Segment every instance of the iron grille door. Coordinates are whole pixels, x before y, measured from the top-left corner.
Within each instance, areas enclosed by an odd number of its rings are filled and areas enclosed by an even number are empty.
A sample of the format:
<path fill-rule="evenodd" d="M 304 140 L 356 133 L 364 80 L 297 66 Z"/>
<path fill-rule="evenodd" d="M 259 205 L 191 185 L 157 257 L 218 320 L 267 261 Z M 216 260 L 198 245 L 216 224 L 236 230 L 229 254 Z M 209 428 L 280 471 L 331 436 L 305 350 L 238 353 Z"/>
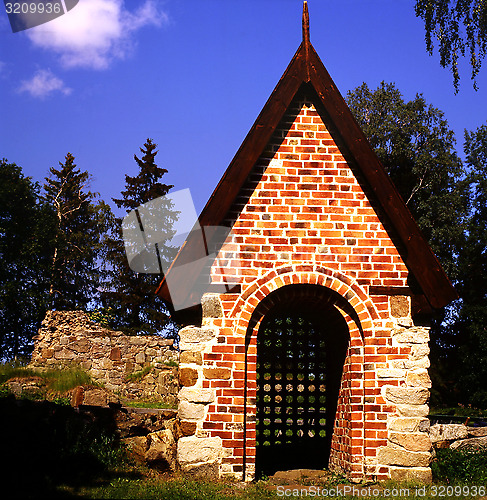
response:
<path fill-rule="evenodd" d="M 326 438 L 327 401 L 326 388 L 326 342 L 324 336 L 312 321 L 303 315 L 282 313 L 266 316 L 263 320 L 257 336 L 257 407 L 256 440 L 257 450 L 256 463 L 257 473 L 269 474 L 279 470 L 308 467 L 323 468 L 327 465 Z"/>

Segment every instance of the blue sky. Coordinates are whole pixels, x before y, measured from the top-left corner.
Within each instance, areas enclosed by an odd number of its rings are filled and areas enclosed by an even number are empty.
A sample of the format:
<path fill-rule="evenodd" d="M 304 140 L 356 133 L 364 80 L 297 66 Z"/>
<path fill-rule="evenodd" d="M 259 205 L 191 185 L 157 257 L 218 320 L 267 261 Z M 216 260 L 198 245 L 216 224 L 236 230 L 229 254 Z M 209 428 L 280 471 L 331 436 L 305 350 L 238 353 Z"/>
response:
<path fill-rule="evenodd" d="M 179 189 L 190 188 L 198 211 L 202 208 L 291 59 L 301 40 L 302 0 L 86 0 L 82 0 L 68 14 L 41 26 L 15 34 L 11 32 L 5 12 L 0 13 L 0 156 L 21 166 L 26 174 L 42 182 L 50 166 L 57 166 L 68 151 L 74 155 L 78 166 L 93 175 L 92 189 L 107 201 L 118 196 L 124 185 L 124 174 L 135 175 L 137 171 L 133 156 L 149 136 L 159 145 L 158 164 L 170 170 L 164 180 Z M 382 80 L 394 83 L 408 100 L 421 91 L 428 102 L 444 111 L 461 149 L 464 129 L 472 130 L 487 122 L 487 68 L 483 69 L 478 79 L 480 91 L 473 91 L 468 65 L 461 63 L 461 91 L 455 96 L 450 71 L 440 68 L 437 53 L 431 57 L 425 51 L 423 22 L 414 16 L 414 0 L 309 0 L 311 41 L 342 94 L 364 82 L 375 89 Z"/>

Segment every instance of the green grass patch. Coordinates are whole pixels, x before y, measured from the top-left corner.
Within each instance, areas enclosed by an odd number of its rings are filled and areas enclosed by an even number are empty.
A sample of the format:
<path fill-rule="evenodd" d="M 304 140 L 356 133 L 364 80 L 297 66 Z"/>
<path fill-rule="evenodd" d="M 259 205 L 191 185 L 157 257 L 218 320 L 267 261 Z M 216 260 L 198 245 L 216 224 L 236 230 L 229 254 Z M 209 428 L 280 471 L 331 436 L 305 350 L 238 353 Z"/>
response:
<path fill-rule="evenodd" d="M 261 482 L 243 487 L 232 481 L 214 480 L 197 480 L 184 477 L 167 478 L 163 479 L 157 478 L 138 477 L 133 474 L 128 473 L 112 479 L 110 483 L 94 487 L 79 489 L 76 492 L 78 496 L 86 498 L 115 499 L 132 499 L 185 500 L 229 500 L 233 499 L 264 500 L 277 498 L 276 493 L 270 490 Z"/>
<path fill-rule="evenodd" d="M 40 376 L 45 379 L 50 390 L 61 393 L 66 392 L 80 385 L 92 385 L 93 382 L 89 374 L 81 369 L 74 368 L 72 369 L 56 369 L 50 370 L 40 373 Z"/>
<path fill-rule="evenodd" d="M 38 398 L 46 397 L 47 392 L 51 392 L 61 394 L 65 393 L 79 385 L 95 385 L 89 374 L 85 371 L 79 368 L 51 369 L 41 370 L 13 363 L 0 364 L 0 395 L 8 395 L 7 381 L 14 378 L 24 378 L 39 377 L 42 381 Z"/>
<path fill-rule="evenodd" d="M 24 377 L 37 376 L 39 375 L 36 370 L 27 367 L 19 363 L 13 362 L 9 362 L 0 365 L 0 384 L 4 383 L 8 380 L 12 378 L 19 377 Z"/>
<path fill-rule="evenodd" d="M 168 367 L 178 367 L 179 365 L 179 363 L 177 361 L 173 360 L 167 360 L 169 361 L 165 361 L 163 364 Z"/>
<path fill-rule="evenodd" d="M 128 382 L 135 382 L 140 380 L 149 373 L 151 372 L 152 368 L 150 365 L 145 367 L 141 370 L 134 372 L 125 376 L 125 381 Z"/>
<path fill-rule="evenodd" d="M 100 485 L 78 489 L 75 495 L 84 498 L 125 499 L 199 500 L 266 500 L 282 498 L 341 498 L 349 500 L 365 499 L 370 500 L 394 500 L 398 498 L 423 498 L 427 500 L 442 498 L 479 498 L 486 487 L 455 486 L 446 484 L 423 485 L 418 483 L 389 481 L 382 483 L 347 484 L 350 493 L 353 487 L 354 494 L 343 494 L 343 485 L 325 484 L 315 485 L 315 490 L 309 490 L 309 486 L 295 484 L 291 485 L 271 486 L 268 481 L 260 481 L 244 485 L 235 481 L 213 480 L 197 480 L 184 477 L 167 478 L 149 477 L 135 473 L 126 472 Z M 65 493 L 75 493 L 70 489 L 64 489 Z"/>
<path fill-rule="evenodd" d="M 138 408 L 166 409 L 176 409 L 178 404 L 170 404 L 162 401 L 152 400 L 142 400 L 138 399 L 136 400 L 123 400 L 123 405 L 127 407 Z"/>

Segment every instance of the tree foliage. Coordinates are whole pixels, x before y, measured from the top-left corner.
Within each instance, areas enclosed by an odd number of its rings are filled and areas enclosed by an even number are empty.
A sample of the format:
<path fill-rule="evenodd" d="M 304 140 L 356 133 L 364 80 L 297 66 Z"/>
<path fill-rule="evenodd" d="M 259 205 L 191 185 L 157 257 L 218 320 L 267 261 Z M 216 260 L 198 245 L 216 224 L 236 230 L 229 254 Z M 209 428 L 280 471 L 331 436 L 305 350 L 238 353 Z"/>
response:
<path fill-rule="evenodd" d="M 5 160 L 0 161 L 0 354 L 3 359 L 28 354 L 31 348 L 31 339 L 36 333 L 47 309 L 67 310 L 74 309 L 91 310 L 104 324 L 135 334 L 164 332 L 176 336 L 175 326 L 169 319 L 169 313 L 163 302 L 154 293 L 162 276 L 132 272 L 128 264 L 122 234 L 122 218 L 115 218 L 109 206 L 89 190 L 90 174 L 76 167 L 74 155 L 68 153 L 57 169 L 52 167 L 41 192 L 39 184 L 24 176 L 20 167 Z M 141 158 L 134 156 L 139 171 L 135 177 L 126 176 L 126 188 L 114 202 L 118 207 L 128 212 L 153 199 L 165 195 L 173 187 L 160 181 L 167 171 L 155 164 L 156 145 L 149 139 L 144 146 Z M 172 235 L 172 224 L 176 216 L 168 204 L 166 215 L 160 227 L 169 239 Z M 160 246 L 160 259 L 171 261 L 174 254 L 169 246 Z"/>
<path fill-rule="evenodd" d="M 10 358 L 25 355 L 31 346 L 31 338 L 35 335 L 47 309 L 50 267 L 53 248 L 52 232 L 55 225 L 54 214 L 50 207 L 40 196 L 40 187 L 29 178 L 24 176 L 20 167 L 3 159 L 0 163 L 0 332 L 0 358 Z"/>
<path fill-rule="evenodd" d="M 441 66 L 451 68 L 455 90 L 458 92 L 460 77 L 458 66 L 459 58 L 468 54 L 471 68 L 471 77 L 474 83 L 474 87 L 477 88 L 476 79 L 487 51 L 487 0 L 416 0 L 415 8 L 416 16 L 423 19 L 426 33 L 425 37 L 427 50 L 432 55 L 434 47 L 433 38 L 437 39 Z"/>
<path fill-rule="evenodd" d="M 54 250 L 52 258 L 49 294 L 50 308 L 59 310 L 84 309 L 96 298 L 101 277 L 98 260 L 101 255 L 102 244 L 111 212 L 108 206 L 102 201 L 96 202 L 96 195 L 89 190 L 90 177 L 87 171 L 80 171 L 75 164 L 73 155 L 68 153 L 65 158 L 65 162 L 59 164 L 60 169 L 50 168 L 50 177 L 46 179 L 44 187 L 46 200 L 53 208 L 56 218 L 56 225 L 54 233 Z"/>
<path fill-rule="evenodd" d="M 120 329 L 129 334 L 151 334 L 162 332 L 167 335 L 176 335 L 175 325 L 169 319 L 169 312 L 165 304 L 155 293 L 162 276 L 158 274 L 147 274 L 134 272 L 130 267 L 125 252 L 122 231 L 122 217 L 115 219 L 109 236 L 106 240 L 106 248 L 105 259 L 108 275 L 103 296 L 104 311 L 109 311 L 109 319 L 112 327 Z M 168 171 L 155 163 L 155 158 L 158 152 L 156 144 L 148 138 L 141 151 L 141 158 L 133 155 L 139 169 L 136 176 L 125 175 L 125 190 L 121 192 L 121 198 L 113 199 L 116 206 L 127 213 L 152 200 L 167 194 L 173 186 L 162 183 L 162 178 Z M 176 215 L 169 207 L 164 218 L 160 222 L 162 230 L 170 234 Z M 160 250 L 160 256 L 168 261 L 172 260 L 173 254 L 171 248 L 162 246 Z"/>
<path fill-rule="evenodd" d="M 467 214 L 467 184 L 462 163 L 455 151 L 455 140 L 453 131 L 449 128 L 443 112 L 427 103 L 421 94 L 417 94 L 413 100 L 405 101 L 400 92 L 392 83 L 383 83 L 375 90 L 370 90 L 365 83 L 347 94 L 348 104 L 368 139 L 428 241 L 451 279 L 458 279 L 457 257 L 464 233 L 465 218 Z"/>
<path fill-rule="evenodd" d="M 450 337 L 451 365 L 455 378 L 455 385 L 463 403 L 487 408 L 487 388 L 485 384 L 487 377 L 487 124 L 470 133 L 466 131 L 464 149 L 471 180 L 470 189 L 470 215 L 464 245 L 460 254 L 460 262 L 461 278 L 457 286 L 462 299 L 457 318 Z"/>

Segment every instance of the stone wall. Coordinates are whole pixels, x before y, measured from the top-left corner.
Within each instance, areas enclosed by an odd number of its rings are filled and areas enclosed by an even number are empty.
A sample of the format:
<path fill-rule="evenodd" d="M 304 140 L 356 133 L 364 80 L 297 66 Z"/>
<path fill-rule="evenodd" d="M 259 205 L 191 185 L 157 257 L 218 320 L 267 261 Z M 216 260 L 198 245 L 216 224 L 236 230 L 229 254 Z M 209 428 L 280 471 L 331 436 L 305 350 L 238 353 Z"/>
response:
<path fill-rule="evenodd" d="M 174 347 L 172 339 L 165 339 L 158 336 L 127 336 L 120 332 L 109 330 L 90 320 L 87 314 L 81 311 L 49 311 L 46 316 L 37 335 L 30 365 L 39 368 L 52 368 L 60 366 L 78 366 L 88 372 L 94 381 L 126 398 L 163 399 L 169 403 L 174 403 L 178 392 L 177 365 L 179 358 L 179 353 Z M 133 377 L 138 372 L 142 372 L 145 376 Z"/>
<path fill-rule="evenodd" d="M 435 424 L 430 427 L 429 434 L 434 449 L 446 448 L 470 451 L 476 451 L 482 449 L 487 449 L 487 426 L 481 426 L 475 427 L 462 424 Z"/>

